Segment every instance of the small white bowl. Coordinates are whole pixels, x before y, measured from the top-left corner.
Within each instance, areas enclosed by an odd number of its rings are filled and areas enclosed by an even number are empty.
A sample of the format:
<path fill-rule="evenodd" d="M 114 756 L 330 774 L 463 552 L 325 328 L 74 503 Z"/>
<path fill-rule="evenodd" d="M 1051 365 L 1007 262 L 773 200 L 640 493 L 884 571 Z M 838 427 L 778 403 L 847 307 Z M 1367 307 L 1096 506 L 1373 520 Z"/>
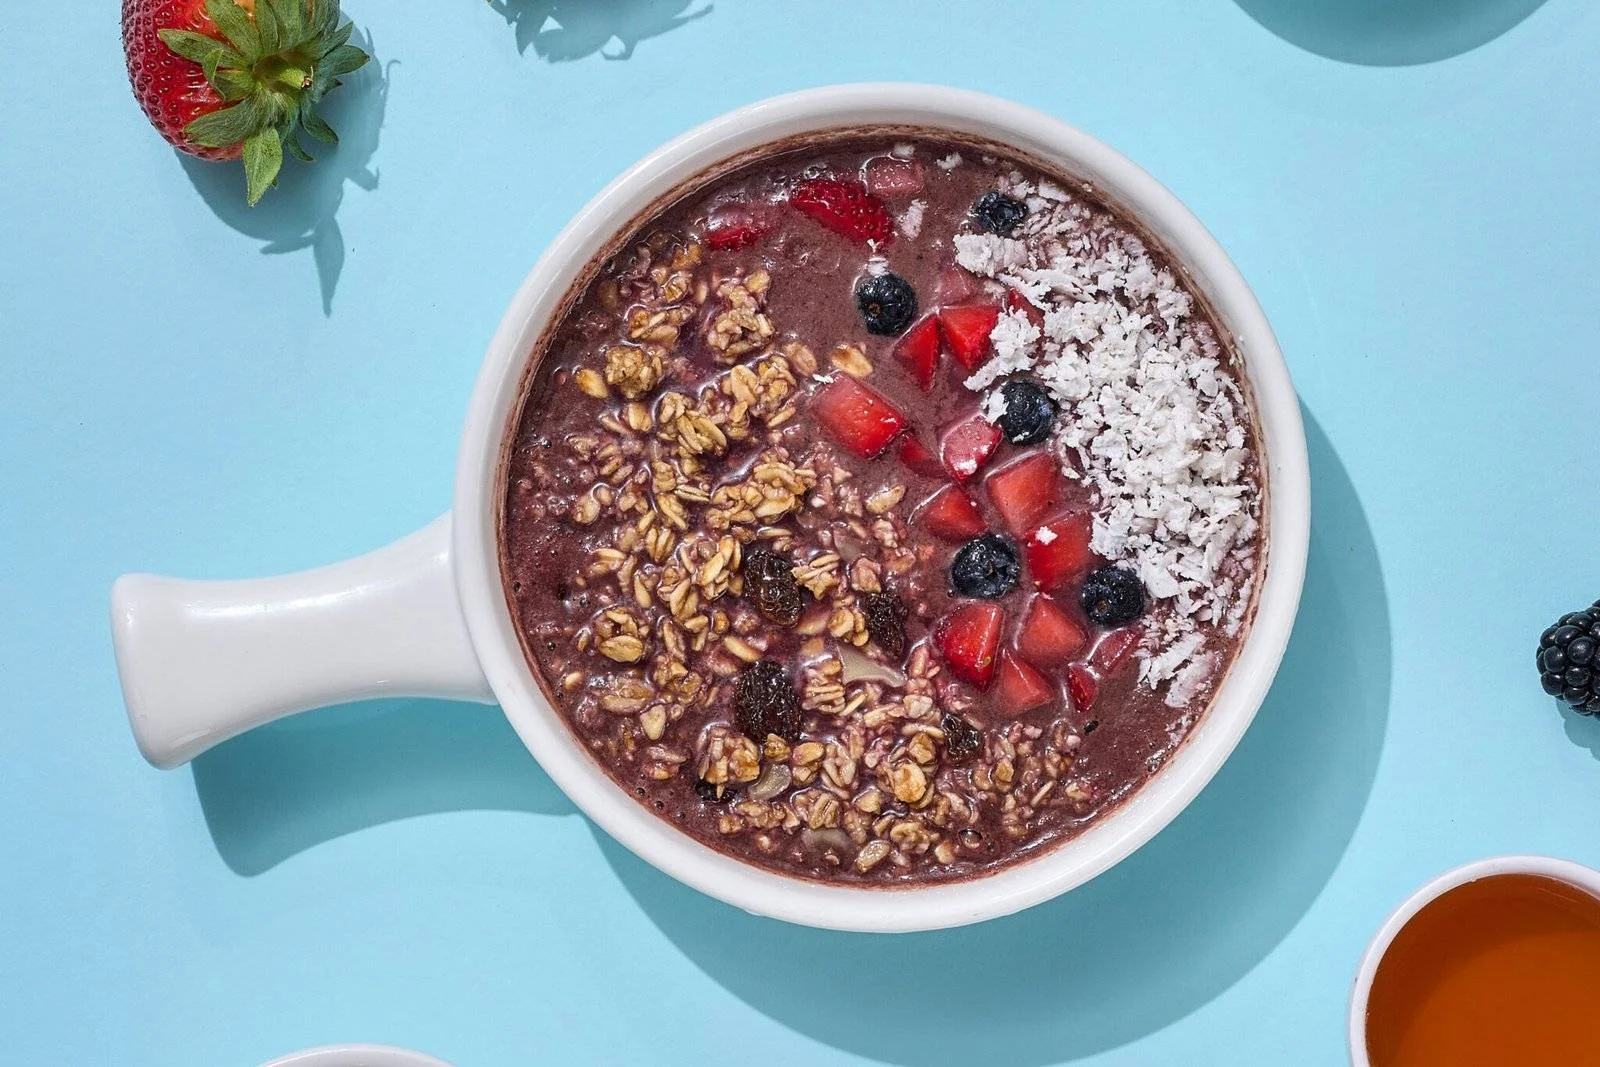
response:
<path fill-rule="evenodd" d="M 320 1047 L 294 1052 L 263 1065 L 263 1067 L 452 1067 L 448 1063 L 422 1053 L 390 1046 L 363 1044 L 341 1044 Z"/>
<path fill-rule="evenodd" d="M 1412 893 L 1387 919 L 1370 943 L 1354 982 L 1349 1007 L 1348 1032 L 1351 1067 L 1372 1067 L 1367 1051 L 1366 1030 L 1369 997 L 1378 967 L 1396 936 L 1426 906 L 1446 893 L 1463 885 L 1485 878 L 1504 875 L 1532 875 L 1567 884 L 1600 898 L 1600 871 L 1570 861 L 1533 855 L 1505 855 L 1472 862 L 1439 875 Z"/>

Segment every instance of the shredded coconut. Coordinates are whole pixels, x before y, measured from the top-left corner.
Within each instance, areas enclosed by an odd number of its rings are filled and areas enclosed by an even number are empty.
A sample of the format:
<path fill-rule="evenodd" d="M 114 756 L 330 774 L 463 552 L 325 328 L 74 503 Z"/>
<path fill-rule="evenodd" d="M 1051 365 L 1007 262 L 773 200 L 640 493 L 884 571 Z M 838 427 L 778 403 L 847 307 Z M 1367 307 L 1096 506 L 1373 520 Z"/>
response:
<path fill-rule="evenodd" d="M 984 395 L 979 408 L 979 415 L 990 423 L 998 423 L 1008 409 L 1007 402 L 1001 390 L 992 390 Z"/>
<path fill-rule="evenodd" d="M 926 207 L 926 201 L 918 199 L 911 202 L 897 220 L 897 228 L 902 235 L 909 239 L 914 239 L 921 233 Z"/>
<path fill-rule="evenodd" d="M 1048 527 L 1044 526 L 1035 531 L 1034 538 L 1039 544 L 1047 545 L 1056 540 L 1058 535 Z"/>
<path fill-rule="evenodd" d="M 1002 314 L 991 336 L 995 355 L 965 381 L 975 391 L 1007 375 L 1030 371 L 1063 405 L 1055 441 L 1070 475 L 1085 479 L 1098 494 L 1091 544 L 1096 553 L 1134 568 L 1157 606 L 1142 653 L 1141 679 L 1152 687 L 1171 680 L 1167 699 L 1179 706 L 1205 686 L 1221 658 L 1206 647 L 1205 625 L 1235 636 L 1247 612 L 1261 506 L 1260 489 L 1248 446 L 1248 412 L 1236 381 L 1223 364 L 1230 358 L 1205 320 L 1194 316 L 1194 299 L 1124 225 L 1057 187 L 1011 179 L 1006 191 L 1026 201 L 1031 212 L 1015 240 L 987 233 L 956 236 L 957 261 L 966 270 L 1017 290 L 1045 312 L 1042 331 L 1017 310 Z"/>
<path fill-rule="evenodd" d="M 891 150 L 891 155 L 898 159 L 904 160 L 908 160 L 914 157 L 916 149 L 914 143 L 904 142 L 894 144 Z"/>
<path fill-rule="evenodd" d="M 948 171 L 952 170 L 961 165 L 964 161 L 961 155 L 957 152 L 953 152 L 948 155 L 936 161 L 936 165 L 942 169 Z"/>

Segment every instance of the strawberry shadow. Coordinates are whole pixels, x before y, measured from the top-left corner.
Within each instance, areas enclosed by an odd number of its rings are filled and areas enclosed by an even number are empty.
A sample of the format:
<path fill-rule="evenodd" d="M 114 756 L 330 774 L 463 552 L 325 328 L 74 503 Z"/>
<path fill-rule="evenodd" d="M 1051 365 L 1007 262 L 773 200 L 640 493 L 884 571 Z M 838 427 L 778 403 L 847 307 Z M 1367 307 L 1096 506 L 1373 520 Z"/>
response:
<path fill-rule="evenodd" d="M 817 1041 L 872 1060 L 937 1067 L 986 1063 L 1037 1065 L 1075 1059 L 1127 1044 L 1180 1020 L 1226 991 L 1282 943 L 1334 875 L 1369 798 L 1386 727 L 1391 687 L 1390 616 L 1376 547 L 1358 495 L 1325 433 L 1306 413 L 1315 501 L 1309 567 L 1299 619 L 1279 676 L 1257 720 L 1226 766 L 1190 808 L 1139 852 L 1079 890 L 1015 916 L 960 929 L 913 935 L 875 936 L 817 931 L 750 916 L 679 885 L 600 834 L 601 850 L 644 913 L 697 966 L 755 1010 Z M 1350 928 L 1344 948 L 1293 961 L 1319 988 L 1340 987 L 1369 930 Z M 907 990 L 931 1010 L 890 1007 Z"/>
<path fill-rule="evenodd" d="M 491 8 L 513 28 L 518 52 L 525 55 L 530 48 L 539 57 L 550 62 L 572 61 L 598 53 L 607 60 L 628 60 L 640 42 L 669 32 L 712 12 L 712 5 L 704 0 L 489 0 Z"/>
<path fill-rule="evenodd" d="M 1325 57 L 1353 64 L 1372 66 L 1409 66 L 1439 61 L 1469 52 L 1507 33 L 1543 5 L 1544 0 L 1235 0 L 1238 6 L 1262 26 L 1291 44 Z"/>
<path fill-rule="evenodd" d="M 327 97 L 322 114 L 339 134 L 339 144 L 331 146 L 308 140 L 306 147 L 317 160 L 310 166 L 287 158 L 278 184 L 253 208 L 246 204 L 243 168 L 238 162 L 211 163 L 180 154 L 178 158 L 192 184 L 219 220 L 246 236 L 262 242 L 262 254 L 288 254 L 309 250 L 316 270 L 323 313 L 331 317 L 337 287 L 346 262 L 347 244 L 337 217 L 348 186 L 370 193 L 378 189 L 379 173 L 374 164 L 385 113 L 394 62 L 385 65 L 376 57 L 363 68 L 345 78 L 345 84 Z M 371 35 L 358 35 L 355 42 L 372 54 Z"/>
<path fill-rule="evenodd" d="M 385 700 L 317 710 L 249 731 L 199 756 L 190 766 L 202 812 L 217 852 L 231 870 L 243 876 L 259 875 L 306 849 L 348 834 L 414 816 L 455 811 L 510 811 L 563 816 L 576 810 L 527 752 L 498 707 L 426 700 Z"/>

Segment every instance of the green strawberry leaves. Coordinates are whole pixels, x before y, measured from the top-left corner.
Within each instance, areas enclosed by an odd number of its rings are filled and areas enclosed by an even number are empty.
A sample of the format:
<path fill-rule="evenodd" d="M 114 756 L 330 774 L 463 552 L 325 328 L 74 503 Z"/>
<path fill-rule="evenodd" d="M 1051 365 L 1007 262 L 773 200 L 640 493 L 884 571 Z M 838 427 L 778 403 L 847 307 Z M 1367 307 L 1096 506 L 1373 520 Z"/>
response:
<path fill-rule="evenodd" d="M 234 0 L 205 0 L 205 12 L 222 35 L 221 39 L 186 30 L 166 29 L 158 34 L 171 51 L 201 66 L 207 81 L 227 106 L 199 117 L 185 128 L 185 137 L 198 146 L 220 148 L 240 147 L 246 176 L 248 204 L 255 205 L 279 177 L 285 153 L 305 163 L 313 160 L 301 144 L 300 133 L 325 143 L 337 144 L 337 134 L 316 112 L 316 105 L 347 76 L 371 61 L 366 51 L 348 43 L 355 27 L 342 19 L 338 0 L 255 0 L 253 16 Z"/>

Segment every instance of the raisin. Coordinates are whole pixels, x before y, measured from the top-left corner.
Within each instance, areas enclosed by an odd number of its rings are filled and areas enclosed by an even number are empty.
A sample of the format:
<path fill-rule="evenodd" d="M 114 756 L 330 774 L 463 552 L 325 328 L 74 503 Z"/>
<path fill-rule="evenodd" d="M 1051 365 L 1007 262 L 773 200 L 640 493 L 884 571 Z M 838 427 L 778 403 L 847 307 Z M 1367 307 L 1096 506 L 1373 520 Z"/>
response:
<path fill-rule="evenodd" d="M 771 660 L 762 660 L 747 667 L 738 679 L 734 697 L 734 710 L 739 729 L 758 744 L 764 742 L 769 735 L 776 735 L 790 742 L 798 741 L 800 735 L 801 711 L 789 674 L 780 664 Z"/>
<path fill-rule="evenodd" d="M 704 802 L 714 804 L 726 803 L 732 797 L 732 788 L 712 784 L 696 777 L 694 787 L 695 794 Z"/>
<path fill-rule="evenodd" d="M 906 615 L 906 609 L 898 596 L 891 592 L 874 592 L 864 594 L 861 599 L 869 636 L 885 653 L 897 658 L 904 654 L 905 646 L 904 622 Z"/>
<path fill-rule="evenodd" d="M 958 762 L 963 761 L 977 754 L 982 749 L 983 737 L 981 731 L 965 718 L 952 712 L 946 712 L 941 719 L 940 726 L 945 735 L 947 753 L 951 759 Z"/>
<path fill-rule="evenodd" d="M 780 625 L 791 626 L 797 622 L 803 609 L 803 600 L 800 588 L 792 574 L 793 566 L 790 561 L 767 549 L 757 546 L 744 551 L 742 567 L 745 595 L 752 601 L 763 616 Z"/>

